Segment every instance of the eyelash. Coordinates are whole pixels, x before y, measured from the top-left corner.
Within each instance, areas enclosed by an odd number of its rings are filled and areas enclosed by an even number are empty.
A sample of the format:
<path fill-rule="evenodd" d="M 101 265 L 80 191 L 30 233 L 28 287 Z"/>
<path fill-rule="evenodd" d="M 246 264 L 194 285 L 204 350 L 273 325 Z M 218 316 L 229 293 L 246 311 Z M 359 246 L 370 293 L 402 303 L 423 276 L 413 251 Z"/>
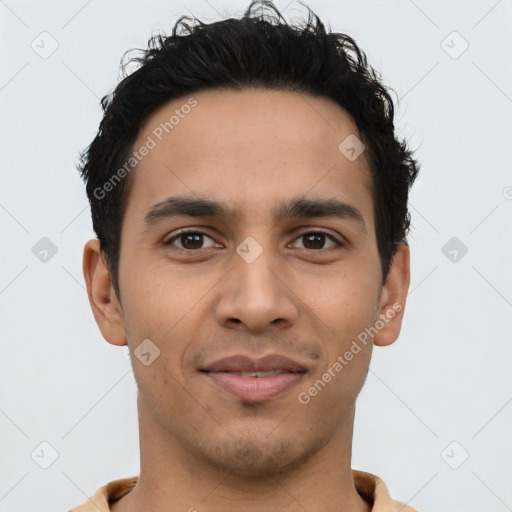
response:
<path fill-rule="evenodd" d="M 330 239 L 337 244 L 337 247 L 332 247 L 325 249 L 302 249 L 319 253 L 342 248 L 347 246 L 347 244 L 335 238 L 333 235 L 320 230 L 311 230 L 299 234 L 295 239 L 296 240 L 307 235 L 316 234 L 321 234 L 325 236 Z M 168 246 L 172 246 L 173 241 L 177 240 L 182 236 L 188 234 L 196 234 L 200 235 L 205 236 L 213 240 L 213 238 L 206 233 L 196 229 L 185 229 L 163 242 L 164 245 Z M 177 249 L 188 252 L 199 252 L 203 250 L 209 248 L 195 249 L 187 249 L 178 247 L 174 247 Z"/>

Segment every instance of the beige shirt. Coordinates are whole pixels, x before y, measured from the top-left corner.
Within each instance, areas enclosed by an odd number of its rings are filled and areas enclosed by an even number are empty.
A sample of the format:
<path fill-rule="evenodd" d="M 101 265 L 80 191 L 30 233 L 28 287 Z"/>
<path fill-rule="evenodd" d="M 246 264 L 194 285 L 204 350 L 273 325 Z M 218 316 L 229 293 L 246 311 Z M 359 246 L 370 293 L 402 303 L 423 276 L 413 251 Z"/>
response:
<path fill-rule="evenodd" d="M 370 473 L 352 469 L 352 472 L 355 485 L 360 495 L 372 505 L 372 512 L 418 512 L 417 510 L 391 498 L 386 486 L 380 478 Z M 81 505 L 68 512 L 110 512 L 109 503 L 113 503 L 129 492 L 137 483 L 138 477 L 131 477 L 112 481 L 104 486 L 99 488 L 94 495 Z"/>

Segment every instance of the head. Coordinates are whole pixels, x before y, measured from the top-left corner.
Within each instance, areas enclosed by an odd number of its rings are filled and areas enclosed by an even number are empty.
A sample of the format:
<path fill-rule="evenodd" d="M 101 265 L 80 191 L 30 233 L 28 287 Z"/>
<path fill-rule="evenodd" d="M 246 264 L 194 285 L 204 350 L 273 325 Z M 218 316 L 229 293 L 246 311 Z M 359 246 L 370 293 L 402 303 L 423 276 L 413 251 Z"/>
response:
<path fill-rule="evenodd" d="M 289 25 L 269 2 L 253 2 L 242 18 L 207 24 L 180 18 L 169 37 L 155 36 L 137 61 L 139 68 L 121 81 L 112 94 L 102 99 L 104 114 L 96 137 L 82 156 L 79 169 L 86 183 L 97 240 L 88 241 L 84 253 L 84 272 L 93 313 L 106 340 L 117 345 L 128 344 L 132 353 L 147 339 L 157 357 L 149 366 L 131 357 L 145 415 L 189 452 L 220 467 L 241 473 L 288 469 L 318 452 L 331 440 L 352 410 L 367 373 L 373 344 L 390 345 L 399 335 L 409 281 L 409 253 L 406 237 L 409 228 L 408 193 L 419 169 L 406 145 L 395 133 L 393 100 L 357 44 L 347 35 L 330 33 L 312 12 L 303 27 Z M 305 371 L 300 386 L 264 402 L 238 400 L 220 390 L 201 371 L 218 358 L 241 353 L 257 355 L 279 353 L 298 361 Z M 330 369 L 329 384 L 316 392 L 307 392 Z M 332 367 L 349 350 L 353 355 L 340 371 Z M 177 418 L 175 410 L 188 410 Z"/>

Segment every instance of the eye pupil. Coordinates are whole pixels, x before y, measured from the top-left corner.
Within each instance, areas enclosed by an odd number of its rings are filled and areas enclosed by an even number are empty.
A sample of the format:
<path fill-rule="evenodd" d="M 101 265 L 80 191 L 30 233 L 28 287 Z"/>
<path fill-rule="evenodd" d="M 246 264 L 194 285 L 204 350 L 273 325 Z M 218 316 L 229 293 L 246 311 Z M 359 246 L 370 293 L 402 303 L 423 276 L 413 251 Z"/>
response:
<path fill-rule="evenodd" d="M 324 244 L 325 240 L 324 239 L 325 235 L 321 234 L 308 234 L 310 235 L 305 235 L 304 237 L 306 240 L 317 239 L 317 243 L 309 244 L 314 246 L 316 246 L 312 248 L 322 248 Z M 321 240 L 319 243 L 318 241 L 319 237 Z M 320 247 L 316 247 L 319 245 L 317 244 L 320 244 Z"/>
<path fill-rule="evenodd" d="M 181 236 L 181 240 L 183 247 L 187 248 L 188 249 L 194 249 L 201 248 L 196 246 L 197 245 L 201 246 L 202 242 L 202 235 L 197 233 L 187 233 L 182 235 Z M 190 244 L 186 243 L 183 241 L 187 239 L 191 239 L 194 238 L 196 243 L 192 242 L 193 247 L 190 247 Z"/>

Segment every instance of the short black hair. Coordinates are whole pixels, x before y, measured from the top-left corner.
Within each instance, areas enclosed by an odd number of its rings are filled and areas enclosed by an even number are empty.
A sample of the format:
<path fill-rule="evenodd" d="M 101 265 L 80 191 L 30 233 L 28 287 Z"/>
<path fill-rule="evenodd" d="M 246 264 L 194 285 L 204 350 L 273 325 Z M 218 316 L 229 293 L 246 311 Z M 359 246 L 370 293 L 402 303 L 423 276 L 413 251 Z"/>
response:
<path fill-rule="evenodd" d="M 241 19 L 231 18 L 207 24 L 191 16 L 180 16 L 169 36 L 159 34 L 149 38 L 147 50 L 138 50 L 142 55 L 125 59 L 133 50 L 126 53 L 120 63 L 124 74 L 128 64 L 136 64 L 137 69 L 121 80 L 115 89 L 101 100 L 103 115 L 97 135 L 80 157 L 78 169 L 86 184 L 93 224 L 116 294 L 120 300 L 119 269 L 121 228 L 133 173 L 118 173 L 129 160 L 136 139 L 145 120 L 160 107 L 171 100 L 202 90 L 217 89 L 240 90 L 252 87 L 297 92 L 329 98 L 345 109 L 353 118 L 358 128 L 372 176 L 372 191 L 377 242 L 384 285 L 398 243 L 406 240 L 410 225 L 410 215 L 407 208 L 409 190 L 419 172 L 419 165 L 405 142 L 397 137 L 394 126 L 394 105 L 390 94 L 392 90 L 383 84 L 380 74 L 368 64 L 366 55 L 349 35 L 328 31 L 313 10 L 308 8 L 308 21 L 300 25 L 287 23 L 271 1 L 258 0 L 251 2 Z"/>

